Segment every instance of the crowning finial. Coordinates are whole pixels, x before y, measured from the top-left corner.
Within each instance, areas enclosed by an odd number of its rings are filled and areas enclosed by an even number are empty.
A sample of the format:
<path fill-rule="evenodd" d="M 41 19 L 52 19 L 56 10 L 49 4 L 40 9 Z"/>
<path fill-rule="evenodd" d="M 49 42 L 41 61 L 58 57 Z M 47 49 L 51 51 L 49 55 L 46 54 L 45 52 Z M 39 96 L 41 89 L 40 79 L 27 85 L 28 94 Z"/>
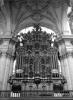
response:
<path fill-rule="evenodd" d="M 34 27 L 36 31 L 41 31 L 41 28 L 39 24 L 34 24 Z"/>

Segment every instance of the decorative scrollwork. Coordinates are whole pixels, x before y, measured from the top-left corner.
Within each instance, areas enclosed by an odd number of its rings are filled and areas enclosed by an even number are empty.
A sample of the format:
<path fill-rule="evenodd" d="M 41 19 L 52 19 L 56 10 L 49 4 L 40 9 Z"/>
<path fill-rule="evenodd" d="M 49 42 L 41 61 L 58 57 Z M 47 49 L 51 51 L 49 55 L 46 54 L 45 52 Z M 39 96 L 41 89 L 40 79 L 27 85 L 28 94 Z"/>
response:
<path fill-rule="evenodd" d="M 27 32 L 29 33 L 25 34 L 22 33 L 15 38 L 19 39 L 17 40 L 18 42 L 16 44 L 16 51 L 17 63 L 16 67 L 17 66 L 16 68 L 21 68 L 27 70 L 23 72 L 29 74 L 33 73 L 34 76 L 35 73 L 39 73 L 40 74 L 41 72 L 41 77 L 45 77 L 47 71 L 45 71 L 51 67 L 52 68 L 53 68 L 52 63 L 53 57 L 52 57 L 54 53 L 56 56 L 57 49 L 56 47 L 52 47 L 51 44 L 51 43 L 55 41 L 52 41 L 52 37 L 54 37 L 51 35 L 55 35 L 53 33 L 49 34 L 45 32 L 43 32 L 40 26 L 36 24 L 34 26 L 34 30 L 33 28 L 32 32 Z M 27 75 L 30 76 L 32 75 Z M 30 67 L 31 66 L 33 67 Z"/>

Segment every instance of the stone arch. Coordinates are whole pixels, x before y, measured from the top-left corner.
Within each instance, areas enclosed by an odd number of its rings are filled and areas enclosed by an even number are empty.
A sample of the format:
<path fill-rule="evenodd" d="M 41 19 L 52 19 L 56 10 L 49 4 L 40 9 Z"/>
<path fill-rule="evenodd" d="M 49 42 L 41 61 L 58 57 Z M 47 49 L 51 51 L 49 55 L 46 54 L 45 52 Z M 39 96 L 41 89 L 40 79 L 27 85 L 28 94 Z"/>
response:
<path fill-rule="evenodd" d="M 15 28 L 13 32 L 13 35 L 17 35 L 15 34 L 19 33 L 19 31 L 27 27 L 33 26 L 35 24 L 40 24 L 40 26 L 46 27 L 54 31 L 57 35 L 61 34 L 60 30 L 59 30 L 57 25 L 54 21 L 49 19 L 50 18 L 46 18 L 45 15 L 41 20 L 37 21 L 32 19 L 32 15 L 28 16 L 25 20 L 24 18 L 20 23 L 16 23 Z"/>
<path fill-rule="evenodd" d="M 60 35 L 60 33 L 57 28 L 58 27 L 52 26 L 54 25 L 44 23 L 40 23 L 40 26 L 45 27 L 52 30 L 58 35 Z M 14 32 L 13 34 L 14 36 L 18 34 L 20 30 L 21 32 L 21 30 L 26 28 L 29 27 L 34 26 L 35 23 L 28 23 L 30 24 L 22 25 L 22 26 L 17 28 Z"/>

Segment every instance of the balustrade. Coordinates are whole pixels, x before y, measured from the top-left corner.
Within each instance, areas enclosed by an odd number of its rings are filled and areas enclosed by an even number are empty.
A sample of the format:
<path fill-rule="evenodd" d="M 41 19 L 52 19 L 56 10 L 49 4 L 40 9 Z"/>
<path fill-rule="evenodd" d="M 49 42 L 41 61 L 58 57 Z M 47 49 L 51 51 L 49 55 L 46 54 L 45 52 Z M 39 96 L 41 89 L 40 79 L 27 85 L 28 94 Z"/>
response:
<path fill-rule="evenodd" d="M 63 91 L 56 93 L 52 91 L 48 91 L 44 90 L 45 91 L 37 90 L 39 91 L 35 90 L 36 91 L 32 90 L 34 91 L 30 90 L 32 91 L 23 91 L 16 93 L 15 93 L 11 91 L 0 91 L 0 98 L 19 98 L 32 97 L 42 97 L 40 98 L 44 97 L 47 98 L 48 97 L 55 98 L 53 99 L 58 98 L 60 97 L 61 99 L 66 98 L 73 98 L 73 91 Z"/>

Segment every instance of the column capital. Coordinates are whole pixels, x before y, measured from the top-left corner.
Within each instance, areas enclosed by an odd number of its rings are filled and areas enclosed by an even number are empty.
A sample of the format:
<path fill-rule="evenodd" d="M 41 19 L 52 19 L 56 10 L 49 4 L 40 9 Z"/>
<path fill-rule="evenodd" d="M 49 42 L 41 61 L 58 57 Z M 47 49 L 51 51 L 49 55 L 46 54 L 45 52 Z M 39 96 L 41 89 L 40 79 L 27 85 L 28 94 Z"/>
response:
<path fill-rule="evenodd" d="M 12 37 L 12 35 L 0 35 L 0 41 L 2 39 L 6 40 L 10 40 Z"/>
<path fill-rule="evenodd" d="M 72 35 L 69 33 L 72 33 L 68 30 L 64 30 L 63 33 L 63 35 Z"/>
<path fill-rule="evenodd" d="M 71 56 L 72 58 L 73 56 L 73 51 L 71 52 L 67 52 L 64 54 L 60 55 L 60 60 L 62 60 Z"/>
<path fill-rule="evenodd" d="M 61 44 L 64 43 L 64 41 L 62 37 L 62 35 L 58 37 L 57 37 L 55 41 L 58 43 L 59 46 Z"/>
<path fill-rule="evenodd" d="M 73 41 L 73 35 L 63 35 L 59 36 L 56 40 L 56 42 L 60 44 L 65 42 L 66 41 Z"/>
<path fill-rule="evenodd" d="M 13 52 L 8 50 L 6 53 L 6 57 L 13 58 L 14 58 L 14 53 Z"/>
<path fill-rule="evenodd" d="M 14 58 L 15 54 L 15 46 L 14 45 L 10 43 L 10 44 L 7 51 L 6 52 L 6 56 L 10 58 Z"/>
<path fill-rule="evenodd" d="M 73 35 L 61 35 L 58 37 L 57 38 L 55 41 L 59 44 L 57 45 L 62 45 L 64 43 L 68 41 L 72 44 L 73 44 Z"/>
<path fill-rule="evenodd" d="M 3 35 L 5 36 L 1 35 L 0 36 L 0 44 L 1 44 L 5 41 L 10 41 L 8 42 L 14 45 L 17 40 L 15 38 L 14 39 L 12 35 Z"/>

